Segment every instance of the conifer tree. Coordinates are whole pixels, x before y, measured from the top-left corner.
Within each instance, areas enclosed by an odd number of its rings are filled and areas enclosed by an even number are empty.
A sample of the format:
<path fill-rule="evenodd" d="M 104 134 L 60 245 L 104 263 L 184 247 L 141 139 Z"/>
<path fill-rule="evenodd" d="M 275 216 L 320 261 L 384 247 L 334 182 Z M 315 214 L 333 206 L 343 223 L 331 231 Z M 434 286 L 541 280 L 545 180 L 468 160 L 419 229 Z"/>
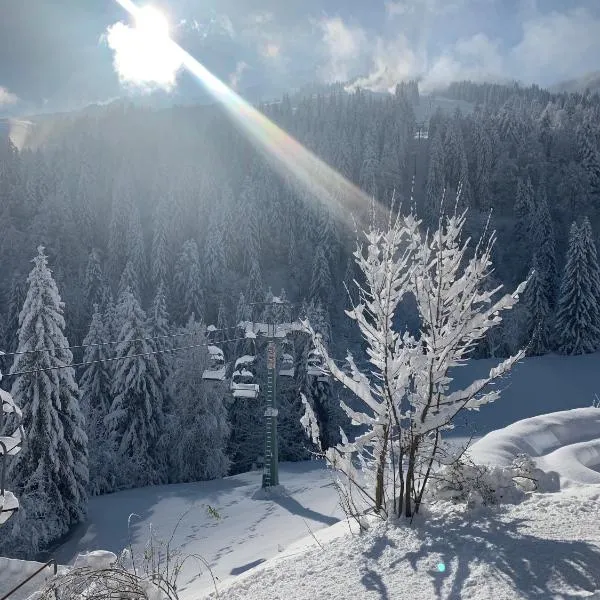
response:
<path fill-rule="evenodd" d="M 579 354 L 593 352 L 600 346 L 600 270 L 598 264 L 596 250 L 592 237 L 591 227 L 587 217 L 579 229 L 575 223 L 572 224 L 567 257 L 559 298 L 556 325 L 556 332 L 559 342 L 559 350 L 565 354 Z"/>
<path fill-rule="evenodd" d="M 204 293 L 202 285 L 201 271 L 198 247 L 195 240 L 191 239 L 184 242 L 181 253 L 176 263 L 173 282 L 174 286 L 174 303 L 178 317 L 180 322 L 185 322 L 193 315 L 200 321 L 204 315 Z"/>
<path fill-rule="evenodd" d="M 330 266 L 326 256 L 324 245 L 322 243 L 317 246 L 314 257 L 310 290 L 310 296 L 311 300 L 321 300 L 327 304 L 331 291 L 331 284 L 332 280 Z"/>
<path fill-rule="evenodd" d="M 554 308 L 556 291 L 557 271 L 555 249 L 555 240 L 553 224 L 548 205 L 545 186 L 542 182 L 538 191 L 537 208 L 535 216 L 535 227 L 533 239 L 536 250 L 536 262 L 547 303 L 551 311 Z"/>
<path fill-rule="evenodd" d="M 149 341 L 156 351 L 161 352 L 155 356 L 157 360 L 163 381 L 167 378 L 170 372 L 171 354 L 164 352 L 173 347 L 172 338 L 168 337 L 171 332 L 170 322 L 166 300 L 166 296 L 163 283 L 159 282 L 150 312 L 148 326 L 150 337 L 155 338 Z M 184 338 L 179 338 L 184 340 L 187 346 L 188 340 Z"/>
<path fill-rule="evenodd" d="M 48 265 L 44 249 L 40 246 L 28 279 L 29 288 L 19 318 L 19 353 L 15 359 L 10 373 L 27 372 L 14 378 L 11 394 L 23 412 L 22 424 L 27 434 L 22 451 L 10 461 L 8 475 L 14 490 L 21 500 L 22 510 L 14 521 L 15 531 L 20 529 L 18 537 L 12 540 L 11 552 L 30 556 L 65 534 L 70 528 L 84 519 L 87 508 L 88 458 L 84 419 L 79 404 L 79 390 L 71 366 L 73 357 L 63 332 L 65 325 L 63 314 L 64 306 Z"/>
<path fill-rule="evenodd" d="M 254 302 L 259 302 L 263 301 L 264 287 L 259 263 L 255 260 L 251 266 L 245 296 L 247 302 L 251 304 Z"/>
<path fill-rule="evenodd" d="M 103 273 L 98 250 L 93 247 L 89 255 L 85 273 L 84 284 L 84 291 L 86 307 L 90 314 L 93 312 L 93 307 L 96 303 L 102 310 L 106 305 L 108 298 L 109 292 L 107 283 Z"/>
<path fill-rule="evenodd" d="M 544 279 L 544 274 L 539 267 L 538 253 L 535 253 L 532 265 L 532 271 L 525 292 L 525 301 L 528 311 L 528 351 L 530 355 L 540 355 L 550 351 L 552 346 L 552 340 L 551 311 Z"/>
<path fill-rule="evenodd" d="M 169 476 L 171 481 L 187 482 L 219 478 L 227 474 L 229 466 L 229 460 L 226 454 L 226 447 L 229 434 L 229 424 L 224 398 L 227 394 L 225 382 L 205 382 L 202 378 L 203 371 L 208 367 L 208 354 L 205 347 L 201 345 L 206 343 L 205 326 L 191 319 L 182 331 L 190 335 L 185 338 L 192 340 L 194 345 L 201 346 L 187 351 L 178 353 L 174 356 L 172 373 L 169 378 L 167 386 L 174 405 L 173 416 L 168 434 L 169 458 L 170 463 Z"/>
<path fill-rule="evenodd" d="M 158 441 L 163 431 L 163 397 L 160 388 L 161 374 L 153 346 L 147 341 L 148 333 L 146 316 L 134 294 L 130 290 L 126 290 L 121 297 L 116 312 L 121 328 L 115 354 L 123 358 L 116 361 L 111 392 L 113 400 L 109 413 L 105 421 L 112 441 L 116 448 L 121 469 L 118 475 L 120 487 L 156 484 L 165 480 L 166 474 L 156 451 Z"/>
<path fill-rule="evenodd" d="M 88 439 L 89 457 L 89 489 L 92 494 L 107 493 L 116 490 L 114 452 L 108 436 L 104 421 L 109 412 L 112 401 L 111 383 L 114 363 L 107 360 L 111 356 L 110 346 L 105 344 L 109 337 L 107 328 L 103 322 L 103 315 L 95 303 L 89 330 L 83 342 L 85 349 L 83 362 L 88 363 L 83 371 L 79 382 L 82 410 L 84 414 Z"/>
<path fill-rule="evenodd" d="M 514 226 L 515 250 L 515 281 L 522 281 L 527 272 L 527 267 L 531 262 L 531 237 L 534 230 L 534 216 L 535 212 L 534 193 L 530 178 L 523 180 L 521 177 L 518 181 L 516 199 L 514 209 L 515 222 Z"/>

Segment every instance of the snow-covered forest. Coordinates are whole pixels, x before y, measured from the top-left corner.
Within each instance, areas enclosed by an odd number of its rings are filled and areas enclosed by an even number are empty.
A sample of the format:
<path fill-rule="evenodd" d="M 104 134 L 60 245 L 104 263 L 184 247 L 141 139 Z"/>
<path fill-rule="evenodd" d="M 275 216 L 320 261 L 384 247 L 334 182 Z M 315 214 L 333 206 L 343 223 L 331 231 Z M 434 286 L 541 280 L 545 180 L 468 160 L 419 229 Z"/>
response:
<path fill-rule="evenodd" d="M 14 489 L 23 499 L 26 515 L 0 544 L 2 554 L 30 556 L 53 543 L 84 515 L 88 496 L 152 484 L 198 481 L 248 471 L 260 461 L 264 446 L 263 405 L 248 399 L 232 402 L 227 383 L 203 381 L 202 373 L 209 363 L 207 343 L 221 344 L 227 363 L 249 353 L 265 357 L 265 341 L 244 339 L 236 325 L 244 320 L 269 320 L 259 303 L 278 297 L 292 301 L 296 316 L 307 317 L 332 357 L 344 358 L 346 350 L 360 347 L 359 332 L 345 316 L 358 272 L 353 256 L 357 234 L 338 222 L 335 212 L 277 173 L 216 106 L 152 110 L 121 102 L 33 120 L 29 142 L 19 150 L 7 139 L 0 145 L 0 290 L 3 387 L 18 396 L 48 394 L 51 402 L 23 405 L 25 430 L 52 422 L 36 440 L 54 466 L 38 462 L 43 453 L 22 453 L 9 467 Z M 444 94 L 451 111 L 436 109 L 435 97 L 420 97 L 416 82 L 398 85 L 395 94 L 347 93 L 336 85 L 316 95 L 287 97 L 260 110 L 386 208 L 394 202 L 414 209 L 434 229 L 440 212 L 468 209 L 463 234 L 479 239 L 486 229 L 497 230 L 490 290 L 504 283 L 511 291 L 533 271 L 524 298 L 475 349 L 476 358 L 507 357 L 525 346 L 530 355 L 590 353 L 600 349 L 600 270 L 596 253 L 600 222 L 600 96 L 585 94 L 553 95 L 539 88 L 465 83 L 452 85 Z M 279 460 L 306 460 L 312 449 L 300 426 L 302 391 L 315 407 L 325 448 L 339 441 L 339 425 L 347 425 L 335 385 L 308 376 L 306 366 L 311 340 L 301 332 L 290 336 L 287 350 L 295 359 L 295 375 L 279 384 Z M 416 332 L 417 308 L 406 303 L 398 328 Z M 45 468 L 62 471 L 50 488 L 44 484 Z M 266 378 L 265 360 L 259 360 L 255 379 L 262 385 Z M 81 361 L 82 368 L 56 368 Z M 27 372 L 51 368 L 41 377 Z"/>

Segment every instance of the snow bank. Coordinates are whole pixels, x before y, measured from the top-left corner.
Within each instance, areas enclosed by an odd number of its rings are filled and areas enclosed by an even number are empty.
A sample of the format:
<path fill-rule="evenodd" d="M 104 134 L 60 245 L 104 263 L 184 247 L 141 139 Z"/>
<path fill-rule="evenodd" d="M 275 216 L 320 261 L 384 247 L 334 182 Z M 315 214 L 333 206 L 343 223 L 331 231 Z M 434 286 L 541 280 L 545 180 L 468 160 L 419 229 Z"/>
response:
<path fill-rule="evenodd" d="M 518 454 L 527 454 L 534 458 L 536 466 L 552 476 L 559 477 L 561 487 L 586 484 L 600 485 L 600 408 L 579 408 L 525 419 L 484 436 L 471 447 L 470 453 L 474 461 L 482 464 L 508 466 Z M 547 489 L 548 481 L 541 487 Z"/>
<path fill-rule="evenodd" d="M 0 556 L 0 594 L 3 595 L 16 586 L 43 566 L 43 563 L 6 558 Z M 45 581 L 53 577 L 54 571 L 52 566 L 46 568 L 29 582 L 16 592 L 10 596 L 10 600 L 23 600 L 28 598 L 38 590 L 43 585 Z M 59 571 L 63 570 L 62 566 Z"/>

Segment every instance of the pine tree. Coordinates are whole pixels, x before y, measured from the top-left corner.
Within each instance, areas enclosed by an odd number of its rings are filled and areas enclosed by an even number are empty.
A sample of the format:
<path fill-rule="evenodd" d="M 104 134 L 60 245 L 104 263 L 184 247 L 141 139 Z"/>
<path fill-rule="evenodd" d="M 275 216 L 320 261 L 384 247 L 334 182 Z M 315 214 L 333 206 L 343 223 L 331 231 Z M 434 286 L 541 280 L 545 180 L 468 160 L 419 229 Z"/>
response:
<path fill-rule="evenodd" d="M 589 218 L 585 216 L 580 230 L 586 261 L 590 283 L 590 295 L 600 303 L 600 268 L 598 264 L 598 259 L 596 247 L 593 238 L 593 234 Z"/>
<path fill-rule="evenodd" d="M 152 276 L 153 281 L 156 285 L 167 280 L 168 266 L 169 263 L 167 235 L 168 217 L 168 209 L 164 202 L 160 201 L 157 207 L 154 218 L 154 226 L 152 242 L 151 264 Z"/>
<path fill-rule="evenodd" d="M 88 333 L 83 342 L 86 347 L 84 353 L 83 362 L 89 363 L 83 371 L 79 382 L 82 410 L 84 414 L 88 439 L 89 457 L 89 489 L 92 494 L 102 494 L 116 490 L 115 473 L 116 467 L 113 448 L 110 442 L 104 422 L 110 408 L 112 400 L 111 386 L 114 363 L 107 361 L 111 354 L 110 347 L 104 343 L 109 339 L 107 328 L 103 322 L 103 316 L 96 303 L 93 313 Z"/>
<path fill-rule="evenodd" d="M 118 290 L 118 296 L 119 298 L 128 290 L 134 294 L 139 301 L 141 297 L 140 294 L 140 285 L 135 265 L 132 260 L 128 260 L 119 281 Z"/>
<path fill-rule="evenodd" d="M 600 340 L 600 313 L 598 304 L 599 298 L 592 295 L 592 282 L 590 278 L 590 271 L 583 245 L 582 233 L 575 222 L 571 227 L 568 252 L 560 292 L 556 322 L 556 332 L 559 344 L 559 351 L 564 354 L 581 354 L 595 351 Z"/>
<path fill-rule="evenodd" d="M 175 266 L 175 270 L 173 282 L 174 286 L 174 298 L 175 312 L 178 316 L 179 322 L 186 322 L 193 314 L 197 320 L 201 320 L 204 315 L 204 294 L 202 283 L 200 262 L 198 248 L 195 240 L 190 239 L 184 242 L 181 253 Z"/>
<path fill-rule="evenodd" d="M 532 269 L 526 289 L 525 294 L 525 300 L 528 310 L 528 330 L 529 342 L 528 351 L 530 355 L 541 355 L 550 351 L 552 346 L 551 310 L 548 298 L 543 272 L 539 267 L 539 261 L 537 251 L 533 259 Z"/>
<path fill-rule="evenodd" d="M 538 191 L 537 207 L 535 218 L 534 242 L 536 250 L 536 263 L 548 306 L 552 311 L 555 303 L 557 273 L 554 230 L 552 220 L 548 206 L 545 186 L 542 182 Z"/>
<path fill-rule="evenodd" d="M 432 140 L 428 172 L 426 186 L 425 213 L 427 219 L 430 224 L 438 223 L 440 216 L 441 202 L 444 197 L 444 191 L 446 186 L 444 148 L 440 133 L 437 131 Z"/>
<path fill-rule="evenodd" d="M 535 209 L 533 188 L 531 184 L 531 180 L 528 177 L 527 180 L 519 179 L 517 187 L 517 193 L 514 210 L 515 222 L 514 227 L 515 251 L 515 259 L 514 263 L 515 267 L 515 281 L 522 281 L 526 275 L 527 267 L 531 261 L 531 239 L 534 228 L 534 219 Z"/>
<path fill-rule="evenodd" d="M 213 213 L 210 220 L 208 233 L 205 244 L 204 257 L 204 272 L 206 279 L 208 285 L 215 287 L 222 283 L 224 274 L 227 266 L 227 259 L 225 251 L 224 236 L 221 220 L 221 209 L 216 204 L 213 208 Z"/>
<path fill-rule="evenodd" d="M 312 275 L 310 289 L 310 298 L 313 300 L 321 300 L 326 303 L 328 302 L 331 292 L 332 277 L 329 262 L 327 259 L 323 243 L 319 244 L 316 249 L 313 261 Z"/>
<path fill-rule="evenodd" d="M 157 289 L 150 312 L 148 323 L 149 336 L 155 339 L 149 341 L 156 351 L 162 353 L 156 355 L 157 362 L 162 376 L 164 382 L 169 375 L 171 367 L 171 353 L 164 352 L 173 347 L 172 338 L 168 336 L 171 334 L 170 320 L 167 308 L 166 297 L 164 285 L 160 282 Z M 180 338 L 180 342 L 183 339 L 186 346 L 189 342 L 186 338 Z"/>
<path fill-rule="evenodd" d="M 88 460 L 84 420 L 79 404 L 79 391 L 72 368 L 64 366 L 72 363 L 72 354 L 63 332 L 65 325 L 63 314 L 64 306 L 48 265 L 44 250 L 40 245 L 28 281 L 29 287 L 19 319 L 19 354 L 15 357 L 11 373 L 29 372 L 16 376 L 10 393 L 23 411 L 22 425 L 28 434 L 22 450 L 9 464 L 8 477 L 21 501 L 23 509 L 15 521 L 16 529 L 20 528 L 18 538 L 8 542 L 12 552 L 30 556 L 66 533 L 71 527 L 84 519 L 87 508 Z"/>
<path fill-rule="evenodd" d="M 169 475 L 171 481 L 187 482 L 219 478 L 227 474 L 229 466 L 229 460 L 226 454 L 226 446 L 230 431 L 224 399 L 226 395 L 226 382 L 207 382 L 202 379 L 203 372 L 208 366 L 208 355 L 206 347 L 202 346 L 178 353 L 174 356 L 173 372 L 169 378 L 167 387 L 174 403 L 173 416 L 167 436 L 170 462 Z M 205 329 L 203 325 L 190 319 L 183 331 L 190 336 L 185 336 L 199 346 L 206 343 Z"/>
<path fill-rule="evenodd" d="M 122 325 L 115 354 L 123 358 L 116 361 L 111 392 L 113 400 L 106 422 L 110 437 L 116 448 L 121 467 L 118 477 L 120 487 L 127 487 L 155 484 L 165 480 L 164 467 L 161 463 L 161 458 L 156 455 L 156 447 L 163 430 L 163 397 L 160 388 L 161 374 L 153 346 L 147 341 L 148 333 L 146 316 L 135 296 L 130 290 L 126 290 L 120 299 L 117 308 L 118 322 Z"/>
<path fill-rule="evenodd" d="M 89 255 L 85 273 L 84 284 L 84 292 L 86 308 L 91 315 L 95 303 L 103 310 L 108 300 L 109 290 L 103 273 L 98 250 L 93 248 Z"/>
<path fill-rule="evenodd" d="M 259 263 L 255 260 L 251 266 L 245 296 L 247 302 L 251 304 L 255 302 L 259 302 L 263 301 L 264 287 Z"/>

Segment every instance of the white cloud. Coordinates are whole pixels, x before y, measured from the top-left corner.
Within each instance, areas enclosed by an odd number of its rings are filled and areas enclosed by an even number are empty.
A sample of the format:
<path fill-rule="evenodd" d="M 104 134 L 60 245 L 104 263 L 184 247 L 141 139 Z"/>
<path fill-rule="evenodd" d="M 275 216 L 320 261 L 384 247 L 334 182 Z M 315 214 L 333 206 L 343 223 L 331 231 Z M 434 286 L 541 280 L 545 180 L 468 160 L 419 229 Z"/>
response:
<path fill-rule="evenodd" d="M 325 81 L 331 82 L 348 80 L 360 59 L 368 50 L 368 42 L 366 33 L 362 28 L 347 26 L 339 16 L 322 20 L 319 25 L 323 33 L 322 38 L 327 50 L 328 58 L 327 62 L 321 69 L 321 75 Z"/>
<path fill-rule="evenodd" d="M 444 15 L 454 13 L 462 9 L 468 1 L 482 1 L 480 0 L 397 0 L 395 1 L 387 1 L 385 4 L 387 17 L 391 19 L 402 16 L 426 13 L 437 15 Z"/>
<path fill-rule="evenodd" d="M 510 58 L 515 70 L 519 71 L 522 77 L 528 81 L 539 81 L 540 77 L 569 78 L 577 75 L 588 69 L 590 64 L 597 62 L 600 52 L 600 20 L 584 8 L 577 8 L 567 12 L 553 11 L 544 15 L 537 15 L 523 23 L 523 39 L 510 51 Z"/>
<path fill-rule="evenodd" d="M 231 88 L 237 91 L 242 75 L 247 70 L 249 65 L 244 61 L 239 61 L 236 65 L 235 71 L 229 76 L 229 81 Z"/>
<path fill-rule="evenodd" d="M 423 77 L 420 87 L 425 93 L 445 86 L 454 81 L 466 80 L 479 81 L 496 81 L 506 78 L 506 65 L 501 53 L 498 42 L 492 41 L 485 34 L 479 33 L 471 37 L 458 40 L 454 46 L 433 61 Z"/>
<path fill-rule="evenodd" d="M 403 34 L 388 42 L 378 37 L 375 43 L 375 50 L 372 57 L 373 67 L 370 74 L 357 80 L 346 89 L 352 90 L 358 87 L 375 91 L 392 91 L 398 82 L 417 77 L 422 69 L 421 62 L 411 48 L 409 42 Z"/>
<path fill-rule="evenodd" d="M 19 100 L 18 96 L 8 90 L 4 87 L 0 86 L 0 106 L 16 104 Z"/>
<path fill-rule="evenodd" d="M 178 73 L 182 67 L 182 57 L 176 46 L 167 38 L 161 39 L 119 22 L 108 28 L 105 38 L 113 53 L 113 66 L 121 82 L 126 85 L 131 85 L 146 91 L 158 88 L 170 91 L 175 87 Z"/>

